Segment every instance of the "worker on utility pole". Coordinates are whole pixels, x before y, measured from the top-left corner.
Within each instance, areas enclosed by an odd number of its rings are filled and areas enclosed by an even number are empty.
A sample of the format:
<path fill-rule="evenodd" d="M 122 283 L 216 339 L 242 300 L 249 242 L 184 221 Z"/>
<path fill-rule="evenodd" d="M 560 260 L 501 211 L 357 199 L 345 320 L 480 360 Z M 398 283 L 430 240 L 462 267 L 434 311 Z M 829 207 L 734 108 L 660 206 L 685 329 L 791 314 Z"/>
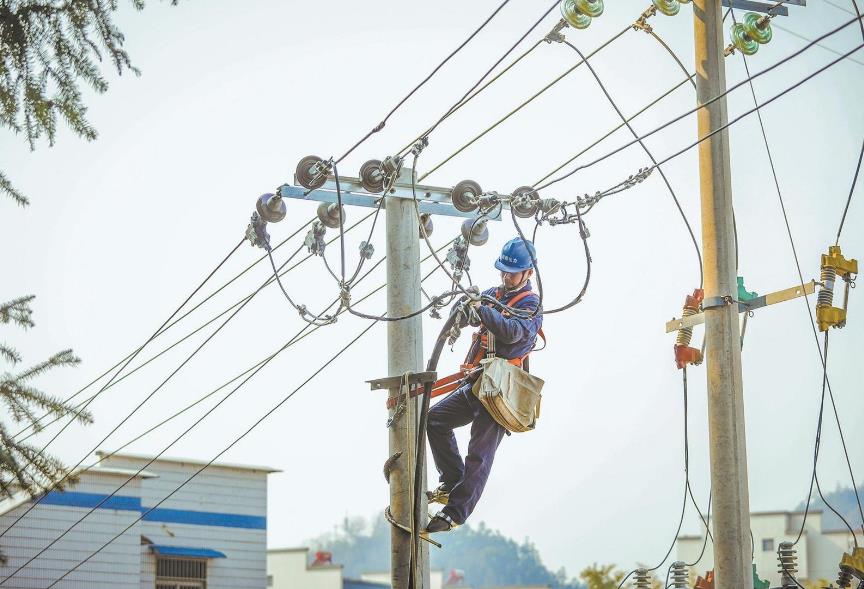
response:
<path fill-rule="evenodd" d="M 483 292 L 510 307 L 525 311 L 515 315 L 478 300 L 471 303 L 472 324 L 479 323 L 480 329 L 475 333 L 462 371 L 464 375 L 461 385 L 442 401 L 431 408 L 428 419 L 427 434 L 436 467 L 440 475 L 438 488 L 427 493 L 430 502 L 436 502 L 445 505 L 428 523 L 427 532 L 448 531 L 465 522 L 478 502 L 486 484 L 498 445 L 508 431 L 497 422 L 472 392 L 472 386 L 481 375 L 480 360 L 486 356 L 491 333 L 496 356 L 527 370 L 526 359 L 534 347 L 542 322 L 542 313 L 534 314 L 540 303 L 539 296 L 532 291 L 530 279 L 534 272 L 532 259 L 536 260 L 535 248 L 530 241 L 517 237 L 505 244 L 495 266 L 501 273 L 501 285 Z M 472 423 L 467 455 L 463 462 L 452 430 Z M 463 318 L 461 328 L 469 322 L 469 318 Z"/>

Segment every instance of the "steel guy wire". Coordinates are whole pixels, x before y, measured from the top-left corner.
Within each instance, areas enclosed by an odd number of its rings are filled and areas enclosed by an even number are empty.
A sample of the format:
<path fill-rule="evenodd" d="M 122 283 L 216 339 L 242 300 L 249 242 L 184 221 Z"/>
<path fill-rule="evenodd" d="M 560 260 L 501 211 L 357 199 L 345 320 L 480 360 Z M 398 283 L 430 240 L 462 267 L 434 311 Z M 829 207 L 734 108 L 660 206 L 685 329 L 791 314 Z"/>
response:
<path fill-rule="evenodd" d="M 447 119 L 491 85 L 542 44 L 543 38 L 524 52 L 495 76 L 471 94 L 443 118 L 441 122 Z M 431 127 L 417 136 L 409 143 L 399 150 L 398 154 L 402 155 L 406 154 L 417 141 L 420 140 L 431 131 Z"/>
<path fill-rule="evenodd" d="M 291 338 L 280 348 L 273 353 L 193 402 L 109 453 L 100 456 L 99 460 L 84 468 L 84 470 L 92 469 L 132 444 L 196 406 L 239 379 L 245 376 L 254 370 L 260 369 L 284 350 L 298 343 L 316 331 L 325 326 L 307 323 L 300 331 Z M 386 259 L 386 255 L 379 260 L 362 276 L 357 281 L 357 285 L 374 272 Z M 373 296 L 386 286 L 384 282 L 357 301 L 361 302 Z M 340 299 L 338 297 L 321 312 L 325 313 L 338 304 Z M 433 268 L 432 272 L 428 273 L 422 280 L 428 279 L 438 268 Z M 438 250 L 442 250 L 453 241 L 441 245 Z M 421 260 L 421 264 L 431 258 L 430 255 Z M 343 308 L 339 313 L 343 314 L 348 311 Z M 234 394 L 232 390 L 228 395 Z"/>
<path fill-rule="evenodd" d="M 856 17 L 818 37 L 813 41 L 769 66 L 765 69 L 739 82 L 694 108 L 683 113 L 642 135 L 637 139 L 643 140 L 649 137 L 724 97 L 733 91 L 755 79 L 773 70 L 800 55 L 812 47 L 818 42 L 842 30 L 860 19 Z M 743 114 L 693 143 L 687 147 L 659 162 L 658 166 L 663 164 L 719 132 L 724 130 L 739 120 L 780 97 L 836 64 L 840 60 L 864 47 L 864 45 L 858 45 L 852 50 L 846 53 L 839 59 L 829 63 L 757 107 Z M 544 189 L 573 175 L 577 172 L 592 166 L 612 156 L 637 143 L 635 139 L 622 145 L 600 157 L 586 164 L 577 167 L 561 176 L 539 186 L 537 190 Z"/>
<path fill-rule="evenodd" d="M 428 139 L 428 136 L 447 118 L 459 107 L 461 103 L 465 102 L 471 94 L 494 70 L 525 39 L 559 4 L 561 0 L 555 0 L 541 16 L 483 75 L 475 84 L 434 123 L 423 135 L 422 139 Z"/>
<path fill-rule="evenodd" d="M 862 158 L 864 158 L 864 141 L 862 141 L 862 146 L 855 171 L 847 200 L 841 219 L 836 238 L 835 245 L 838 245 L 840 237 L 854 192 L 861 167 L 862 162 Z"/>
<path fill-rule="evenodd" d="M 254 296 L 254 292 L 242 298 L 200 326 L 190 332 L 146 361 L 106 386 L 106 390 L 112 387 L 190 337 L 230 311 Z M 169 329 L 202 305 L 231 283 L 244 274 L 267 256 L 265 254 L 260 258 L 188 311 L 167 325 L 156 336 L 162 336 Z M 66 402 L 76 397 L 132 356 L 130 354 L 101 375 L 80 389 L 66 400 Z M 280 273 L 280 276 L 284 276 L 314 256 L 310 254 Z M 274 251 L 300 232 L 303 228 L 311 223 L 314 219 L 307 222 L 297 231 L 273 248 Z M 362 218 L 345 230 L 349 232 L 361 224 L 373 214 L 370 214 Z M 42 427 L 48 427 L 62 418 L 56 417 Z M 34 431 L 20 440 L 27 440 L 38 432 Z M 15 434 L 16 437 L 26 432 L 28 428 L 25 428 Z M 84 400 L 80 406 L 99 394 L 99 393 Z M 268 285 L 276 280 L 271 276 L 267 281 Z M 47 412 L 40 420 L 50 416 Z M 326 243 L 332 244 L 335 238 Z"/>
<path fill-rule="evenodd" d="M 271 415 L 340 356 L 378 323 L 376 321 L 370 324 L 304 381 L 273 407 L 269 410 L 250 427 L 204 465 L 150 508 L 123 530 L 105 543 L 98 549 L 50 584 L 46 589 L 49 589 L 105 548 L 167 500 L 217 460 Z M 9 576 L 0 581 L 0 586 L 44 552 L 99 506 L 93 508 L 76 523 Z M 104 502 L 150 465 L 179 439 L 173 442 L 151 461 L 140 468 L 137 474 L 132 477 L 102 501 Z M 215 409 L 217 404 L 201 417 L 180 436 L 181 437 L 187 433 Z M 236 392 L 251 376 L 235 388 Z M 425 277 L 427 278 L 436 271 L 437 267 Z"/>
<path fill-rule="evenodd" d="M 364 136 L 341 156 L 334 161 L 338 164 L 340 162 L 370 137 L 384 128 L 388 119 L 415 93 L 424 85 L 453 57 L 463 48 L 508 4 L 510 0 L 504 0 L 478 28 L 441 62 L 417 85 L 404 97 L 400 100 L 394 108 L 385 116 L 381 122 Z"/>
<path fill-rule="evenodd" d="M 640 139 L 639 144 L 657 169 L 662 178 L 685 225 L 694 246 L 700 275 L 699 287 L 702 288 L 704 281 L 704 273 L 701 250 L 692 227 L 673 188 L 664 171 L 657 165 L 657 161 L 645 142 Z M 634 137 L 638 139 L 638 134 L 620 109 L 586 56 L 572 43 L 564 39 L 563 42 L 577 53 L 586 65 L 610 104 Z M 689 77 L 689 73 L 668 45 L 651 30 L 650 34 L 664 47 L 681 67 L 684 73 L 688 75 L 687 79 L 692 82 L 693 78 Z"/>
<path fill-rule="evenodd" d="M 211 334 L 175 369 L 154 389 L 105 436 L 58 481 L 53 484 L 60 484 L 68 479 L 70 473 L 79 467 L 85 461 L 87 457 L 95 451 L 139 410 L 208 343 L 247 305 L 252 299 L 257 294 L 269 283 L 269 278 L 244 302 Z M 0 539 L 33 510 L 42 500 L 44 496 L 36 500 L 5 529 L 0 534 Z M 299 247 L 291 257 L 300 252 Z M 287 265 L 291 258 L 282 265 Z M 0 581 L 1 586 L 4 581 Z"/>
<path fill-rule="evenodd" d="M 159 333 L 181 310 L 194 296 L 231 257 L 239 248 L 242 244 L 244 240 L 240 240 L 231 250 L 168 318 L 125 362 L 111 377 L 107 383 L 90 399 L 79 408 L 74 409 L 75 414 L 55 434 L 47 443 L 42 446 L 38 453 L 40 455 L 84 412 L 92 401 L 117 379 L 117 378 L 134 359 Z M 57 419 L 61 419 L 67 415 L 60 415 Z M 5 531 L 0 534 L 1 538 L 5 533 Z M 27 466 L 33 463 L 31 460 Z M 65 475 L 61 481 L 65 480 Z"/>
<path fill-rule="evenodd" d="M 862 521 L 862 532 L 864 532 L 864 512 L 854 476 L 846 445 L 844 436 L 832 390 L 827 380 L 827 331 L 824 346 L 824 355 L 819 349 L 818 337 L 809 304 L 809 300 L 805 292 L 805 301 L 817 348 L 823 367 L 838 430 L 849 473 Z M 773 157 L 761 113 L 757 112 L 757 116 L 776 191 L 781 204 L 781 210 L 783 214 L 802 288 L 804 282 L 796 250 L 784 204 Z M 746 56 L 741 54 L 748 80 L 751 79 L 749 65 Z M 754 103 L 758 105 L 758 99 L 755 92 L 755 87 L 751 80 L 749 85 Z M 860 166 L 861 161 L 859 156 L 858 168 L 856 170 L 852 185 L 853 191 Z M 821 494 L 816 476 L 816 464 L 814 460 L 813 478 L 816 480 L 817 488 Z M 841 219 L 840 229 L 837 236 L 838 242 L 843 223 Z M 864 145 L 862 145 L 862 155 L 864 155 Z M 820 416 L 820 431 L 821 429 L 821 414 Z M 833 510 L 826 500 L 826 504 Z M 844 209 L 843 220 L 846 214 Z M 810 491 L 812 495 L 812 484 Z M 735 16 L 733 11 L 733 21 Z M 850 190 L 850 199 L 852 194 Z"/>
<path fill-rule="evenodd" d="M 548 90 L 569 74 L 577 69 L 584 62 L 579 62 L 564 72 L 542 88 L 537 92 L 492 125 L 484 130 L 421 176 L 418 178 L 418 182 L 429 176 L 462 152 L 474 143 L 501 124 Z M 593 56 L 619 38 L 632 28 L 632 24 L 628 26 L 602 44 L 591 52 L 588 57 Z"/>

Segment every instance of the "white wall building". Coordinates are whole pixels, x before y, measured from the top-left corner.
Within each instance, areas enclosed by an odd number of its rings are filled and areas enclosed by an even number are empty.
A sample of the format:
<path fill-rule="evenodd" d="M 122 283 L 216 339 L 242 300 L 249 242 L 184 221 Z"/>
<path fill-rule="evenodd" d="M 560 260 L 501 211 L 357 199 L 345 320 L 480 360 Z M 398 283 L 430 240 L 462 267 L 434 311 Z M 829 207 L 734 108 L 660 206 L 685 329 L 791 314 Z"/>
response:
<path fill-rule="evenodd" d="M 851 550 L 853 542 L 851 533 L 847 530 L 822 530 L 822 513 L 818 511 L 809 511 L 800 541 L 796 544 L 798 568 L 797 578 L 801 581 L 836 580 L 839 563 L 843 553 Z M 754 561 L 760 579 L 770 581 L 772 588 L 781 585 L 777 552 L 780 542 L 794 542 L 802 523 L 804 512 L 778 512 L 759 512 L 751 514 L 751 528 L 754 544 Z M 704 535 L 692 536 L 679 536 L 677 544 L 677 559 L 686 562 L 694 562 L 702 550 Z M 691 580 L 698 575 L 704 576 L 706 570 L 713 567 L 714 557 L 712 542 L 708 541 L 701 563 L 691 570 Z"/>
<path fill-rule="evenodd" d="M 266 510 L 267 474 L 278 471 L 264 467 L 223 464 L 211 465 L 180 488 L 182 484 L 207 463 L 194 460 L 161 458 L 148 465 L 152 457 L 129 454 L 119 454 L 106 458 L 99 466 L 79 473 L 79 482 L 63 491 L 51 491 L 34 504 L 25 494 L 0 503 L 0 546 L 8 560 L 0 569 L 4 589 L 44 589 L 90 556 L 96 554 L 53 586 L 60 589 L 263 589 L 266 585 Z M 64 531 L 80 519 L 85 518 L 61 538 Z"/>

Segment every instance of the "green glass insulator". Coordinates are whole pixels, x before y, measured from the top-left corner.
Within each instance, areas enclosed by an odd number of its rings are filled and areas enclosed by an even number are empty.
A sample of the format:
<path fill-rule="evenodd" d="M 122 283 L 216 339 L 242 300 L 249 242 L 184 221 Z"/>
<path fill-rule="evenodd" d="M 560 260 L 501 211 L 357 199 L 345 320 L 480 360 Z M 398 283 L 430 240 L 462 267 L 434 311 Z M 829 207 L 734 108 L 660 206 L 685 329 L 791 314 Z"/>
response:
<path fill-rule="evenodd" d="M 746 13 L 743 20 L 744 29 L 748 36 L 759 44 L 765 44 L 771 41 L 773 33 L 770 22 L 767 18 L 760 28 L 759 23 L 762 18 L 759 14 L 753 13 Z"/>
<path fill-rule="evenodd" d="M 748 36 L 745 30 L 744 25 L 740 23 L 737 23 L 732 26 L 731 32 L 732 44 L 745 55 L 754 55 L 758 50 L 759 44 Z"/>
<path fill-rule="evenodd" d="M 576 7 L 579 11 L 588 16 L 594 18 L 599 17 L 604 12 L 604 5 L 603 0 L 575 0 Z"/>
<path fill-rule="evenodd" d="M 576 29 L 585 29 L 591 24 L 591 17 L 581 12 L 576 5 L 576 0 L 562 0 L 560 7 L 563 18 L 569 25 Z"/>
<path fill-rule="evenodd" d="M 653 5 L 663 14 L 669 16 L 674 16 L 679 12 L 680 8 L 680 0 L 652 0 Z"/>

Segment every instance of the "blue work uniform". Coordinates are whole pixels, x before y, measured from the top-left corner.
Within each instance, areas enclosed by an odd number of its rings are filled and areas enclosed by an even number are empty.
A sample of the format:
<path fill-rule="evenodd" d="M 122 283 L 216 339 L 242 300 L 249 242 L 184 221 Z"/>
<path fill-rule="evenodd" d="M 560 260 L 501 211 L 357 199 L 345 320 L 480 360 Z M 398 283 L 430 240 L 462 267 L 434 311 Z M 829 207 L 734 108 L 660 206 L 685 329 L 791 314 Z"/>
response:
<path fill-rule="evenodd" d="M 506 433 L 506 429 L 495 421 L 472 392 L 473 381 L 465 384 L 430 409 L 427 426 L 427 433 L 433 458 L 442 483 L 450 490 L 448 504 L 441 510 L 457 524 L 463 524 L 471 514 L 480 498 L 488 478 L 497 448 Z M 542 323 L 542 313 L 530 319 L 503 315 L 498 309 L 484 305 L 477 309 L 482 325 L 479 333 L 490 332 L 494 337 L 496 356 L 507 359 L 522 358 L 532 350 Z M 459 452 L 453 429 L 472 423 L 468 452 L 464 462 Z M 539 297 L 534 293 L 519 300 L 514 308 L 532 311 L 539 306 Z M 480 337 L 475 337 L 465 363 L 473 362 L 482 343 Z M 529 281 L 522 289 L 505 294 L 500 300 L 505 304 L 519 294 L 532 289 Z M 493 288 L 483 293 L 494 297 L 499 289 Z"/>

